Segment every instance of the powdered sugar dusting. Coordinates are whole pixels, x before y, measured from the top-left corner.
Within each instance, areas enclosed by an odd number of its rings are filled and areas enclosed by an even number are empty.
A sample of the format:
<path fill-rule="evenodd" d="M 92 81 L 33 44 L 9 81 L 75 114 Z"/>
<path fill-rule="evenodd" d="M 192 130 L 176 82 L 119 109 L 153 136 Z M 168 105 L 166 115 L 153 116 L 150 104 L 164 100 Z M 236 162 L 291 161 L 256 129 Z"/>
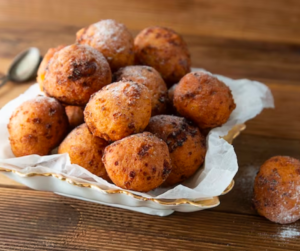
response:
<path fill-rule="evenodd" d="M 279 205 L 279 213 L 274 217 L 278 220 L 277 221 L 284 224 L 285 223 L 291 223 L 297 221 L 299 218 L 299 213 L 296 212 L 299 212 L 299 207 L 297 206 L 293 207 L 292 209 L 288 210 L 285 206 L 281 205 L 280 207 Z"/>
<path fill-rule="evenodd" d="M 119 53 L 125 50 L 125 47 L 124 47 L 117 49 L 116 52 Z"/>
<path fill-rule="evenodd" d="M 41 96 L 43 95 L 39 95 L 37 96 L 32 100 L 39 103 L 49 102 L 48 103 L 58 104 L 58 101 L 55 99 L 51 97 Z"/>
<path fill-rule="evenodd" d="M 284 199 L 282 194 L 281 196 L 283 204 L 277 205 L 278 209 L 274 213 L 273 217 L 275 218 L 277 222 L 284 224 L 287 223 L 291 223 L 297 221 L 300 217 L 300 205 L 299 207 L 300 201 L 299 202 L 300 194 L 300 185 L 296 186 L 296 185 L 293 181 L 289 192 L 287 193 L 291 195 L 290 200 L 295 200 L 294 203 L 295 205 L 291 208 L 287 208 L 287 203 L 285 199 Z"/>
<path fill-rule="evenodd" d="M 132 66 L 127 66 L 123 68 L 120 69 L 116 74 L 118 80 L 123 80 L 121 79 L 128 80 L 132 80 L 138 83 L 144 84 L 148 87 L 150 84 L 150 82 L 156 81 L 157 77 L 160 77 L 154 68 L 147 66 L 134 65 Z M 150 70 L 151 72 L 148 71 Z"/>
<path fill-rule="evenodd" d="M 126 95 L 127 91 L 132 92 L 130 96 L 130 98 L 128 98 L 128 102 L 135 102 L 132 100 L 136 100 L 140 99 L 140 88 L 144 88 L 143 87 L 133 82 L 125 82 L 121 81 L 108 85 L 105 90 L 109 90 L 112 94 L 114 98 L 115 99 L 119 99 L 122 95 Z M 133 90 L 135 90 L 138 92 L 133 92 Z M 151 98 L 149 97 L 144 97 L 147 98 Z M 132 94 L 135 93 L 134 95 Z M 127 89 L 128 88 L 130 89 Z"/>
<path fill-rule="evenodd" d="M 282 238 L 293 238 L 300 237 L 300 233 L 299 229 L 296 228 L 292 226 L 288 226 L 287 228 L 282 229 L 279 233 L 279 237 Z"/>
<path fill-rule="evenodd" d="M 273 224 L 266 229 L 258 229 L 254 231 L 257 232 L 259 236 L 263 236 L 264 239 L 268 239 L 270 238 L 275 239 L 273 240 L 277 242 L 280 241 L 283 243 L 287 243 L 298 240 L 300 236 L 300 230 L 299 225 L 294 224 L 290 225 L 281 225 Z M 281 249 L 284 250 L 288 250 L 286 249 Z"/>
<path fill-rule="evenodd" d="M 114 98 L 118 99 L 122 93 L 124 89 L 125 86 L 123 82 L 118 82 L 113 84 L 112 84 L 108 86 L 107 87 L 106 89 L 111 91 L 112 94 Z"/>
<path fill-rule="evenodd" d="M 102 20 L 98 22 L 93 24 L 93 26 L 95 26 L 99 35 L 100 33 L 102 37 L 103 36 L 104 40 L 105 38 L 108 39 L 117 40 L 118 38 L 117 36 L 122 32 L 125 27 L 123 24 L 119 23 L 118 24 L 115 20 L 109 19 L 105 20 Z M 96 33 L 95 35 L 97 35 Z"/>
<path fill-rule="evenodd" d="M 103 48 L 115 48 L 116 53 L 119 53 L 125 50 L 126 50 L 126 43 L 122 42 L 124 41 L 124 37 L 131 37 L 131 35 L 127 29 L 124 24 L 119 23 L 114 20 L 110 19 L 106 19 L 108 20 L 102 20 L 94 24 L 89 27 L 87 32 L 88 38 L 85 38 L 90 40 L 96 39 L 97 46 L 99 46 Z M 89 28 L 93 35 L 94 36 L 89 36 Z"/>

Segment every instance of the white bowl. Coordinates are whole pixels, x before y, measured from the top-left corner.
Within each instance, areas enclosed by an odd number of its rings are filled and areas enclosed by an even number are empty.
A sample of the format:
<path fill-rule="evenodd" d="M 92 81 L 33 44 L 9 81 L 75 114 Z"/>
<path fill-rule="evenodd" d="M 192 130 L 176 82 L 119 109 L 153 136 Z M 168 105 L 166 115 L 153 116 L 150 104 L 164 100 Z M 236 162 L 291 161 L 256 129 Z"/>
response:
<path fill-rule="evenodd" d="M 105 190 L 95 185 L 86 183 L 82 183 L 66 177 L 60 174 L 52 173 L 26 173 L 26 174 L 13 170 L 4 168 L 0 168 L 0 172 L 17 182 L 36 190 L 52 191 L 57 194 L 64 196 L 92 202 L 126 209 L 153 215 L 164 216 L 171 215 L 174 211 L 183 212 L 193 212 L 215 207 L 220 204 L 218 196 L 203 200 L 191 200 L 183 198 L 179 199 L 157 199 L 140 196 L 124 190 Z M 241 131 L 245 129 L 245 125 L 244 124 L 233 127 L 232 130 L 223 138 L 230 143 L 239 135 Z M 228 193 L 234 186 L 234 182 L 233 180 L 223 193 L 224 194 Z"/>

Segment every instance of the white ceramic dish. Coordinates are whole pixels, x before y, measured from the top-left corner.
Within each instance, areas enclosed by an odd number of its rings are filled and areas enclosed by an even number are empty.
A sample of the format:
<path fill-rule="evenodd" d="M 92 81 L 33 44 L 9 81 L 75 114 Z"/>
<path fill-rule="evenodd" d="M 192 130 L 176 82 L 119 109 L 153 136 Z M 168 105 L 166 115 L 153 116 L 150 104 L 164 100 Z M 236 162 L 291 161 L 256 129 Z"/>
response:
<path fill-rule="evenodd" d="M 231 145 L 232 141 L 245 127 L 244 123 L 258 114 L 265 108 L 274 107 L 272 95 L 268 87 L 258 82 L 245 79 L 237 80 L 230 79 L 219 75 L 214 75 L 231 88 L 237 106 L 226 123 L 222 127 L 218 127 L 211 130 L 207 137 L 207 152 L 204 167 L 198 170 L 192 177 L 182 184 L 166 190 L 159 188 L 149 193 L 139 193 L 121 189 L 93 175 L 83 168 L 71 163 L 67 155 L 56 155 L 44 156 L 32 155 L 19 158 L 15 158 L 10 147 L 7 125 L 13 111 L 26 100 L 30 99 L 42 94 L 37 84 L 32 86 L 23 94 L 3 107 L 0 111 L 0 167 L 0 171 L 12 179 L 33 189 L 49 191 L 65 196 L 131 210 L 154 215 L 166 216 L 175 211 L 186 212 L 198 211 L 218 206 L 220 202 L 218 196 L 230 191 L 234 184 L 232 180 L 238 169 L 237 159 L 234 149 Z"/>
<path fill-rule="evenodd" d="M 153 215 L 164 216 L 171 215 L 174 211 L 183 212 L 192 212 L 217 207 L 220 203 L 218 196 L 203 200 L 175 199 L 172 200 L 156 199 L 141 196 L 122 190 L 105 190 L 97 186 L 86 183 L 81 183 L 66 177 L 60 174 L 52 173 L 28 173 L 24 174 L 15 170 L 0 168 L 0 172 L 17 182 L 36 190 L 52 191 L 57 194 L 64 196 L 111 206 L 117 207 L 134 211 Z M 240 125 L 233 128 L 224 139 L 230 143 L 239 135 L 241 131 L 245 129 L 245 125 Z M 233 180 L 223 193 L 224 194 L 228 193 L 234 186 L 234 182 Z"/>

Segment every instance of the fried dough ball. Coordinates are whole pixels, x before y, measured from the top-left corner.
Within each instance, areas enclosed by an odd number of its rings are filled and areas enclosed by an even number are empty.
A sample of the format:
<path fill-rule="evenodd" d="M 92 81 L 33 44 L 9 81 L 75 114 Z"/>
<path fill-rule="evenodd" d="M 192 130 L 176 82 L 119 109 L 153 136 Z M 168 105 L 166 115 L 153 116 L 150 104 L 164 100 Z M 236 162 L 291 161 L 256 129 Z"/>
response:
<path fill-rule="evenodd" d="M 70 128 L 72 129 L 84 123 L 84 116 L 83 111 L 85 110 L 81 107 L 75 106 L 66 106 L 65 109 L 68 119 Z"/>
<path fill-rule="evenodd" d="M 158 72 L 154 68 L 147 66 L 128 66 L 118 70 L 113 77 L 114 81 L 132 81 L 144 85 L 148 88 L 151 93 L 152 97 L 152 111 L 151 116 L 162 114 L 166 112 L 167 102 L 167 87 L 164 81 Z"/>
<path fill-rule="evenodd" d="M 230 89 L 222 82 L 215 77 L 203 71 L 190 73 L 183 77 L 174 91 L 174 100 L 173 98 L 174 105 L 178 112 L 183 116 L 195 122 L 200 128 L 204 129 L 217 127 L 227 122 L 228 119 L 231 113 L 236 107 Z"/>
<path fill-rule="evenodd" d="M 44 90 L 47 95 L 55 98 L 65 104 L 70 105 L 84 106 L 88 101 L 91 95 L 99 90 L 104 86 L 111 83 L 111 73 L 109 65 L 103 55 L 95 49 L 86 45 L 70 45 L 55 53 L 48 66 L 43 84 L 44 84 Z"/>
<path fill-rule="evenodd" d="M 103 88 L 98 92 L 92 96 L 84 111 L 85 122 L 86 122 L 93 135 L 103 138 L 108 141 L 114 141 L 119 140 L 132 134 L 142 132 L 147 125 L 151 116 L 151 93 L 146 86 L 132 82 L 124 82 L 120 81 L 107 86 Z"/>
<path fill-rule="evenodd" d="M 108 176 L 103 163 L 102 160 L 103 153 L 105 148 L 108 144 L 108 142 L 100 138 L 93 136 L 89 130 L 86 124 L 82 124 L 73 130 L 64 140 L 59 147 L 58 152 L 59 154 L 68 153 L 70 157 L 71 163 L 79 165 L 83 167 L 95 175 L 100 177 L 106 180 L 109 180 Z"/>
<path fill-rule="evenodd" d="M 199 168 L 203 164 L 206 152 L 206 148 L 205 137 L 200 132 L 198 128 L 192 125 L 184 118 L 168 115 L 159 115 L 151 118 L 149 124 L 145 130 L 152 133 L 166 142 L 169 149 L 172 166 L 172 171 L 169 176 L 163 184 L 163 186 L 170 186 L 181 183 L 194 174 Z"/>
<path fill-rule="evenodd" d="M 300 161 L 291 157 L 277 156 L 266 161 L 261 167 L 255 179 L 254 188 L 254 204 L 259 214 L 274 222 L 282 224 L 287 224 L 292 223 L 300 219 L 300 199 L 299 195 L 300 179 Z"/>
<path fill-rule="evenodd" d="M 82 44 L 86 44 L 96 49 L 103 54 L 109 63 L 111 68 L 113 72 L 124 66 L 130 65 L 134 65 L 133 39 L 132 35 L 124 24 L 116 22 L 117 21 L 109 19 L 107 20 L 102 20 L 78 31 L 76 35 L 76 39 L 77 43 Z"/>
<path fill-rule="evenodd" d="M 190 55 L 185 42 L 179 34 L 172 30 L 167 28 L 161 27 L 150 27 L 141 31 L 137 36 L 134 41 L 134 48 L 136 60 L 138 64 L 148 65 L 154 68 L 161 74 L 163 78 L 170 87 L 173 84 L 178 82 L 182 77 L 190 71 L 191 60 L 190 59 Z"/>
<path fill-rule="evenodd" d="M 64 45 L 61 45 L 55 48 L 50 48 L 45 55 L 39 67 L 37 74 L 37 81 L 39 84 L 41 91 L 43 91 L 43 83 L 47 69 L 49 63 L 55 53 L 65 47 Z"/>
<path fill-rule="evenodd" d="M 168 148 L 165 142 L 152 134 L 145 131 L 144 133 L 133 135 L 116 142 L 106 147 L 103 157 L 103 161 L 108 174 L 111 180 L 118 186 L 125 189 L 143 192 L 147 192 L 160 186 L 166 179 L 172 170 L 170 157 L 169 156 Z"/>
<path fill-rule="evenodd" d="M 38 96 L 36 98 L 26 101 L 17 108 L 13 113 L 8 124 L 9 138 L 12 151 L 16 157 L 19 157 L 33 154 L 37 154 L 42 156 L 50 153 L 50 151 L 60 144 L 67 132 L 68 128 L 68 120 L 63 107 L 57 100 L 48 97 Z"/>

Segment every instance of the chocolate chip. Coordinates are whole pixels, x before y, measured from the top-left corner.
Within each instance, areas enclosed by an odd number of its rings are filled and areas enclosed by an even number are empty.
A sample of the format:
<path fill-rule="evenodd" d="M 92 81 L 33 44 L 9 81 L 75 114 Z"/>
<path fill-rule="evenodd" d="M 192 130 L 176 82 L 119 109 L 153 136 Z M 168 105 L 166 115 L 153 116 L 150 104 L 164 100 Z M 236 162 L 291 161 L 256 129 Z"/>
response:
<path fill-rule="evenodd" d="M 41 119 L 39 118 L 34 118 L 33 121 L 33 123 L 37 124 L 41 123 Z"/>
<path fill-rule="evenodd" d="M 163 169 L 162 175 L 164 179 L 166 177 L 170 174 L 172 168 L 171 167 L 170 163 L 166 160 L 164 160 Z"/>
<path fill-rule="evenodd" d="M 81 63 L 74 62 L 72 65 L 73 69 L 72 70 L 72 75 L 68 76 L 68 79 L 70 79 L 73 81 L 75 81 L 81 79 L 81 78 L 90 76 L 96 72 L 97 66 L 96 62 L 92 61 L 87 61 L 89 62 L 79 62 Z"/>
<path fill-rule="evenodd" d="M 148 155 L 148 150 L 153 146 L 149 145 L 145 144 L 147 145 L 142 145 L 138 152 L 138 155 L 142 157 L 145 157 L 143 156 Z"/>
<path fill-rule="evenodd" d="M 129 174 L 130 178 L 132 178 L 133 179 L 136 175 L 135 171 L 131 171 Z"/>
<path fill-rule="evenodd" d="M 152 166 L 152 173 L 155 174 L 157 169 L 156 169 L 155 165 L 153 168 Z"/>

